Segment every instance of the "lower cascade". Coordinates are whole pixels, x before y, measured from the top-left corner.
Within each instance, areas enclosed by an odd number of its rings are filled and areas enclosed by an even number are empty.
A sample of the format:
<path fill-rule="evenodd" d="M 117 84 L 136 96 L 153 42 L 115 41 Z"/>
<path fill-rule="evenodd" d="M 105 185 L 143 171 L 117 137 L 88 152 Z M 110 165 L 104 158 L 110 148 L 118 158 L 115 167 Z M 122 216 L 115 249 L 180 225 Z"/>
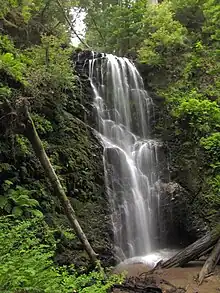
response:
<path fill-rule="evenodd" d="M 121 260 L 134 257 L 147 255 L 154 250 L 157 245 L 156 241 L 157 237 L 160 198 L 156 183 L 159 179 L 157 170 L 158 168 L 158 142 L 151 138 L 150 121 L 154 114 L 152 100 L 144 88 L 143 80 L 133 63 L 126 58 L 119 57 L 109 54 L 104 54 L 99 58 L 93 58 L 89 60 L 89 76 L 94 93 L 94 106 L 96 111 L 98 128 L 104 147 L 104 152 L 103 157 L 105 172 L 105 180 L 112 212 L 112 220 L 114 235 L 115 250 L 118 257 Z"/>

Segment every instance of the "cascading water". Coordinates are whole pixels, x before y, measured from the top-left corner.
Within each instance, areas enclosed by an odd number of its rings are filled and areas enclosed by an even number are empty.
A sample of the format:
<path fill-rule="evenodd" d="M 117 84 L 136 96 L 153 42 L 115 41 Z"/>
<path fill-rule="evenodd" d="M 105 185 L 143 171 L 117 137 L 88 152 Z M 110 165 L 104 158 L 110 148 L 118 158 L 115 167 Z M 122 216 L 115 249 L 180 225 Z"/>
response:
<path fill-rule="evenodd" d="M 104 147 L 104 153 L 105 179 L 112 211 L 112 219 L 116 252 L 120 259 L 146 255 L 154 249 L 157 226 L 157 216 L 159 204 L 159 195 L 155 185 L 158 180 L 157 172 L 158 158 L 157 141 L 150 139 L 150 119 L 153 114 L 153 106 L 152 101 L 148 94 L 144 89 L 143 81 L 135 66 L 126 58 L 120 58 L 107 53 L 100 58 L 94 58 L 89 61 L 89 75 L 94 94 L 94 105 L 97 112 L 98 122 L 98 128 Z"/>

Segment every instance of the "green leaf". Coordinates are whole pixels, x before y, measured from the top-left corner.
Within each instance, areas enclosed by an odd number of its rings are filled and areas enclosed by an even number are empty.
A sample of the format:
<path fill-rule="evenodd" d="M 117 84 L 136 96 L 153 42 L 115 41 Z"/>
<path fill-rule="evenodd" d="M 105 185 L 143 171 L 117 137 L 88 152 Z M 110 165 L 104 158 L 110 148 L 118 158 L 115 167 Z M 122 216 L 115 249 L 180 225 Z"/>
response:
<path fill-rule="evenodd" d="M 12 214 L 18 217 L 22 215 L 23 213 L 22 209 L 16 206 L 16 208 L 15 206 L 12 210 Z"/>
<path fill-rule="evenodd" d="M 6 196 L 2 196 L 1 194 L 0 199 L 0 208 L 4 209 L 5 206 L 7 202 L 8 201 Z"/>
<path fill-rule="evenodd" d="M 8 201 L 4 207 L 4 210 L 8 212 L 9 214 L 11 211 L 12 207 L 10 203 Z"/>
<path fill-rule="evenodd" d="M 41 211 L 37 210 L 32 210 L 30 211 L 32 215 L 37 216 L 35 217 L 43 218 L 43 213 Z"/>
<path fill-rule="evenodd" d="M 34 207 L 35 206 L 39 206 L 39 202 L 37 200 L 33 199 L 28 199 L 27 204 L 30 206 Z"/>
<path fill-rule="evenodd" d="M 10 186 L 10 185 L 14 185 L 12 184 L 14 183 L 9 180 L 5 180 L 4 183 Z"/>

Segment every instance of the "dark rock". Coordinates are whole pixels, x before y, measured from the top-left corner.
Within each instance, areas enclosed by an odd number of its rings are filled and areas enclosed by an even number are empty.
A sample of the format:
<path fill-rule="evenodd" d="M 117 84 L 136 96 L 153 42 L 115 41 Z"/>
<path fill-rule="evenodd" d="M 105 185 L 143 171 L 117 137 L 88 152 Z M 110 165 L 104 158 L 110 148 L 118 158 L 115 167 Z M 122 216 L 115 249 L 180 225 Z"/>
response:
<path fill-rule="evenodd" d="M 182 186 L 176 182 L 171 182 L 167 183 L 160 183 L 159 187 L 163 195 L 161 201 L 161 212 L 162 218 L 161 220 L 167 228 L 167 235 L 163 235 L 163 238 L 170 239 L 174 239 L 173 244 L 180 245 L 186 245 L 194 241 L 204 235 L 208 231 L 208 227 L 204 223 L 198 216 L 197 214 L 192 212 L 191 205 L 191 197 L 188 192 Z"/>

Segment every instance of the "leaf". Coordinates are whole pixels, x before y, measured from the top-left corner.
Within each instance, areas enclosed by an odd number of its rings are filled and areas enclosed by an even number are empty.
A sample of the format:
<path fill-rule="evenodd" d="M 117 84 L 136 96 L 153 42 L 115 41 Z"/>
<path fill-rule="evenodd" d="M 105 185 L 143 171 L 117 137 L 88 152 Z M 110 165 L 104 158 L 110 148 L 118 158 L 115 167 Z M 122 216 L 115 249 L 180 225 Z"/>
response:
<path fill-rule="evenodd" d="M 10 181 L 9 180 L 5 180 L 2 186 L 5 192 L 6 191 L 10 188 L 10 186 L 14 184 Z"/>
<path fill-rule="evenodd" d="M 8 200 L 7 197 L 1 195 L 0 198 L 0 208 L 4 209 L 5 206 Z"/>
<path fill-rule="evenodd" d="M 8 212 L 9 214 L 11 211 L 12 207 L 10 203 L 8 201 L 4 207 L 4 210 Z"/>
<path fill-rule="evenodd" d="M 31 212 L 30 210 L 31 214 L 37 217 L 42 218 L 43 217 L 43 213 L 41 211 L 37 210 L 31 210 Z"/>
<path fill-rule="evenodd" d="M 12 184 L 14 183 L 9 180 L 5 180 L 4 183 L 10 186 L 10 185 L 14 185 Z"/>
<path fill-rule="evenodd" d="M 12 210 L 12 214 L 18 217 L 22 215 L 23 213 L 22 209 L 20 209 L 20 208 L 16 206 L 16 208 L 15 206 Z"/>
<path fill-rule="evenodd" d="M 27 205 L 28 204 L 30 206 L 34 206 L 32 207 L 36 206 L 39 206 L 39 202 L 37 200 L 33 199 L 28 199 Z"/>

